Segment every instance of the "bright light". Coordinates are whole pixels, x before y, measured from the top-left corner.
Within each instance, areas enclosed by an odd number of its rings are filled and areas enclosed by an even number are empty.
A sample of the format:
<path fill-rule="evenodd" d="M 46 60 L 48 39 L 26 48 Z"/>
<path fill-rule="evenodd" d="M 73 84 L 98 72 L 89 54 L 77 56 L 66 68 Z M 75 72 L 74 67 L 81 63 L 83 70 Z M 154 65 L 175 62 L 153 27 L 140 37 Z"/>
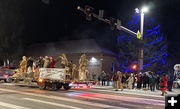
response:
<path fill-rule="evenodd" d="M 141 11 L 144 12 L 148 12 L 148 7 L 143 7 Z"/>
<path fill-rule="evenodd" d="M 138 13 L 139 13 L 139 9 L 137 8 L 135 8 L 135 12 Z"/>
<path fill-rule="evenodd" d="M 91 64 L 92 63 L 96 63 L 97 61 L 97 59 L 93 57 L 90 59 Z"/>
<path fill-rule="evenodd" d="M 78 6 L 77 9 L 80 10 L 80 6 Z"/>
<path fill-rule="evenodd" d="M 43 83 L 44 81 L 44 79 L 40 78 L 38 80 L 39 83 Z"/>
<path fill-rule="evenodd" d="M 132 69 L 135 70 L 137 69 L 137 65 L 133 64 L 135 65 L 132 65 Z"/>

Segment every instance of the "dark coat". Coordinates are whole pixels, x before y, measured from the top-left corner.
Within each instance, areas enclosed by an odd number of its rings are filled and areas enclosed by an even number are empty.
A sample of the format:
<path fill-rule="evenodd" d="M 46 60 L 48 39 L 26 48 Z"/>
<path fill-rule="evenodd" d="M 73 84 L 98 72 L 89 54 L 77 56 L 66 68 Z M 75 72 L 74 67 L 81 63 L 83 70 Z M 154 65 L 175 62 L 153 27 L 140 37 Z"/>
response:
<path fill-rule="evenodd" d="M 38 67 L 42 68 L 44 64 L 44 59 L 42 58 L 40 59 L 39 59 L 38 63 Z"/>
<path fill-rule="evenodd" d="M 155 84 L 156 80 L 157 79 L 153 76 L 149 78 L 149 83 L 151 84 Z"/>

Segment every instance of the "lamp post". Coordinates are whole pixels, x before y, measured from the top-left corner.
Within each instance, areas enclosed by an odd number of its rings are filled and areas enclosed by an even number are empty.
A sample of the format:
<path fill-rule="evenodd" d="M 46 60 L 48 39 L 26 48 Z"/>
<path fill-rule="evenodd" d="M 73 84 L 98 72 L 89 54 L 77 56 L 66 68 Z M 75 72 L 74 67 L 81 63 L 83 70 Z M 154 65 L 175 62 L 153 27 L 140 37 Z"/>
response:
<path fill-rule="evenodd" d="M 135 10 L 137 14 L 138 13 L 140 12 L 141 14 L 140 28 L 141 37 L 140 40 L 143 40 L 143 35 L 144 21 L 144 13 L 148 11 L 148 8 L 147 7 L 143 7 L 140 11 L 137 7 Z M 138 64 L 139 65 L 138 72 L 143 71 L 143 57 L 144 59 L 143 52 L 143 47 L 141 47 L 139 51 L 139 55 Z"/>

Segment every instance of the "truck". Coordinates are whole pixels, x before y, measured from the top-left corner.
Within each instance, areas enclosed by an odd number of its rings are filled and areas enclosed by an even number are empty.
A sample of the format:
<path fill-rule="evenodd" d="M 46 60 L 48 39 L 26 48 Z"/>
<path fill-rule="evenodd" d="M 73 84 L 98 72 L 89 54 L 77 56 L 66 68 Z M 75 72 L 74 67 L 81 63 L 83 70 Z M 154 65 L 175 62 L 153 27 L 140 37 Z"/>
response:
<path fill-rule="evenodd" d="M 28 74 L 28 73 L 25 75 L 24 76 L 25 72 L 23 75 L 19 74 L 19 72 L 15 72 L 17 73 L 15 74 L 9 78 L 11 83 L 12 82 L 15 83 L 17 85 L 22 85 L 20 86 L 24 85 L 29 86 L 36 85 L 40 88 L 39 89 L 43 90 L 47 89 L 52 90 L 57 90 L 63 87 L 65 90 L 69 90 L 71 87 L 69 86 L 70 82 L 70 80 L 66 78 L 70 75 L 66 74 L 66 70 L 62 68 L 39 68 L 35 70 L 38 72 L 34 73 L 32 72 Z"/>
<path fill-rule="evenodd" d="M 16 84 L 16 85 L 23 86 L 37 86 L 42 90 L 58 90 L 62 88 L 65 88 L 63 89 L 68 90 L 72 88 L 77 89 L 81 89 L 94 88 L 94 86 L 96 83 L 96 81 L 85 81 L 71 80 L 70 77 L 71 76 L 67 71 L 66 69 L 62 68 L 38 68 L 34 74 L 33 71 L 31 75 L 31 73 L 24 75 L 20 75 L 18 72 L 9 78 L 11 83 L 12 82 Z"/>
<path fill-rule="evenodd" d="M 71 87 L 69 86 L 70 82 L 71 81 L 67 79 L 68 75 L 66 74 L 66 70 L 61 68 L 40 68 L 39 71 L 39 77 L 37 81 L 37 83 L 40 89 L 46 89 L 57 90 L 63 87 L 65 90 L 69 90 Z"/>

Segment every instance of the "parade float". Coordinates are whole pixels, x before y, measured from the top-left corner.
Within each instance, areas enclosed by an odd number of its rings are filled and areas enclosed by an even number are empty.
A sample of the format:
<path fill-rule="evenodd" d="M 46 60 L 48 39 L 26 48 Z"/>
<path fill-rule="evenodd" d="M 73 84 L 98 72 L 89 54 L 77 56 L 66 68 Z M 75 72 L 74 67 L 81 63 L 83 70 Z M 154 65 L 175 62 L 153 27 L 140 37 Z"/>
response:
<path fill-rule="evenodd" d="M 65 54 L 62 54 L 54 60 L 51 56 L 48 60 L 48 56 L 45 56 L 45 58 L 40 58 L 36 64 L 34 59 L 30 57 L 27 59 L 26 60 L 26 56 L 23 56 L 21 63 L 20 61 L 20 66 L 19 68 L 15 70 L 15 74 L 9 78 L 11 82 L 21 86 L 38 86 L 40 89 L 45 90 L 43 89 L 53 90 L 57 90 L 63 88 L 66 90 L 68 90 L 71 88 L 79 89 L 92 88 L 94 87 L 95 81 L 87 81 L 87 77 L 86 76 L 88 72 L 87 68 L 86 68 L 88 64 L 88 60 L 85 54 L 82 54 L 79 60 L 79 66 L 77 70 L 77 65 L 70 62 L 68 60 Z M 55 68 L 54 65 L 60 61 L 60 66 L 59 66 Z"/>

